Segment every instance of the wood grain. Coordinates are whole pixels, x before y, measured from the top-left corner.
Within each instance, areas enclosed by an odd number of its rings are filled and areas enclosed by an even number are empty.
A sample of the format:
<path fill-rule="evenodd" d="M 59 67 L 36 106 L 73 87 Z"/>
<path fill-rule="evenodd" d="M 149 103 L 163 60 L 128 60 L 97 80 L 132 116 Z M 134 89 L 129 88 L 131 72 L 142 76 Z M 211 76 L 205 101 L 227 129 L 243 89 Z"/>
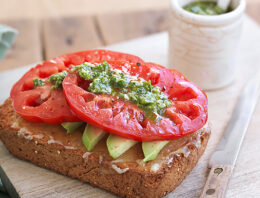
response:
<path fill-rule="evenodd" d="M 101 30 L 102 36 L 106 45 L 112 44 L 123 41 L 143 36 L 158 32 L 167 30 L 168 26 L 168 13 L 169 15 L 167 8 L 162 10 L 151 10 L 143 12 L 136 12 L 116 14 L 105 14 L 97 16 L 97 20 Z"/>
<path fill-rule="evenodd" d="M 99 197 L 112 198 L 116 197 L 107 191 L 87 185 L 79 181 L 56 173 L 36 166 L 30 163 L 15 159 L 14 157 L 10 155 L 6 149 L 2 149 L 3 145 L 0 141 L 1 148 L 0 152 L 1 160 L 0 158 L 1 167 L 0 172 L 1 178 L 4 178 L 3 182 L 8 184 L 13 183 L 14 185 L 5 186 L 8 192 L 12 192 L 12 197 L 31 198 L 47 198 L 51 197 L 76 198 L 85 197 L 92 198 Z M 17 166 L 20 169 L 16 169 Z"/>
<path fill-rule="evenodd" d="M 219 165 L 213 165 L 209 174 L 208 178 L 204 187 L 201 194 L 200 198 L 224 198 L 226 193 L 226 190 L 228 186 L 228 183 L 232 173 L 232 166 L 223 165 L 217 166 Z"/>
<path fill-rule="evenodd" d="M 48 0 L 10 0 L 8 1 L 4 0 L 0 0 L 0 19 L 18 19 L 22 18 L 33 19 L 45 19 L 51 17 L 57 17 L 80 16 L 88 14 L 93 15 L 107 13 L 131 12 L 136 11 L 144 11 L 152 9 L 160 10 L 165 9 L 169 7 L 170 1 L 146 0 L 128 0 L 124 1 L 120 0 L 110 0 L 109 2 L 106 0 Z M 248 7 L 254 7 L 254 10 L 259 10 L 260 4 L 260 0 L 247 0 Z M 259 16 L 257 17 L 253 19 L 259 19 Z M 248 14 L 250 14 L 250 8 L 249 10 Z"/>
<path fill-rule="evenodd" d="M 40 37 L 40 32 L 39 27 L 37 21 L 33 20 L 22 19 L 20 20 L 15 20 L 1 21 L 0 23 L 2 23 L 10 26 L 17 29 L 19 33 L 12 47 L 7 53 L 3 60 L 3 61 L 0 62 L 0 71 L 6 70 L 14 68 L 21 66 L 27 65 L 34 62 L 41 61 L 42 59 L 42 51 Z"/>
<path fill-rule="evenodd" d="M 251 1 L 253 0 L 247 2 L 246 12 L 248 13 L 249 17 L 250 16 L 257 22 L 260 24 L 260 1 L 258 0 Z"/>
<path fill-rule="evenodd" d="M 80 0 L 23 0 L 0 0 L 0 19 L 17 19 L 21 18 L 34 19 L 45 19 L 51 17 L 63 17 L 93 15 L 107 13 L 132 12 L 130 11 L 143 11 L 153 9 L 164 9 L 168 7 L 170 1 L 146 0 L 124 0 L 126 1 L 118 0 Z"/>
<path fill-rule="evenodd" d="M 44 49 L 45 59 L 49 59 L 56 56 L 67 53 L 72 52 L 90 49 L 96 48 L 103 45 L 102 40 L 97 29 L 94 18 L 90 16 L 82 17 L 59 18 L 55 18 L 49 19 L 44 21 L 43 28 Z"/>

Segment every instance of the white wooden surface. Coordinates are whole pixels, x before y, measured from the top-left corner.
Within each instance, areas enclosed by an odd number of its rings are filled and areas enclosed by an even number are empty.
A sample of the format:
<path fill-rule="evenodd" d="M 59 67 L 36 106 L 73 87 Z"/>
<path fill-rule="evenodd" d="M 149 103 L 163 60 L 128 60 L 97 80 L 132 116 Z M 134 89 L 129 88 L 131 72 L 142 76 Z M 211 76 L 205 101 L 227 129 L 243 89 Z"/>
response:
<path fill-rule="evenodd" d="M 244 30 L 242 37 L 240 53 L 238 60 L 237 67 L 239 67 L 239 72 L 236 81 L 230 86 L 224 89 L 208 92 L 209 104 L 209 117 L 212 127 L 212 135 L 205 153 L 197 165 L 178 188 L 166 197 L 180 197 L 191 198 L 198 197 L 205 182 L 208 172 L 207 163 L 210 156 L 217 144 L 230 117 L 237 98 L 242 87 L 248 78 L 254 74 L 257 69 L 260 69 L 260 28 L 250 19 L 245 17 Z M 10 155 L 1 143 L 0 156 L 0 163 L 2 168 L 18 193 L 22 198 L 29 197 L 114 197 L 113 195 L 100 189 L 91 187 L 90 185 L 68 178 L 19 160 Z M 243 146 L 227 190 L 227 197 L 235 198 L 260 197 L 260 162 L 259 158 L 260 148 L 260 104 L 258 104 L 254 115 L 244 141 Z M 167 33 L 162 33 L 156 35 L 119 44 L 108 47 L 110 49 L 132 53 L 138 55 L 147 61 L 153 61 L 167 66 Z M 1 104 L 5 98 L 8 97 L 10 87 L 22 73 L 21 71 L 26 71 L 25 67 L 11 72 L 0 73 L 0 88 L 1 92 L 0 99 Z"/>

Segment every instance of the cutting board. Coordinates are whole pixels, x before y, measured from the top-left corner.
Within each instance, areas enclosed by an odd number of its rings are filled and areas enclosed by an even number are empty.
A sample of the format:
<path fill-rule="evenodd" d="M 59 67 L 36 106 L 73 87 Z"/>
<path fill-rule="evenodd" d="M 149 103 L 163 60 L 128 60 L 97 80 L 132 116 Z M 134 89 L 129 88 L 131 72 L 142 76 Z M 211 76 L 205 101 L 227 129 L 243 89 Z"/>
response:
<path fill-rule="evenodd" d="M 191 198 L 198 197 L 205 182 L 208 173 L 207 164 L 209 158 L 220 139 L 230 117 L 238 96 L 242 87 L 249 77 L 254 74 L 257 69 L 260 69 L 260 28 L 249 18 L 245 16 L 244 29 L 242 36 L 240 52 L 238 59 L 237 66 L 239 71 L 235 82 L 231 85 L 223 89 L 207 92 L 209 103 L 209 118 L 212 129 L 212 134 L 205 152 L 197 165 L 176 190 L 166 197 L 178 197 Z M 0 175 L 7 190 L 14 197 L 20 197 L 24 198 L 31 197 L 37 198 L 54 197 L 92 197 L 116 197 L 108 192 L 73 179 L 66 177 L 17 159 L 8 153 L 4 146 L 0 144 Z M 227 197 L 260 197 L 260 162 L 259 158 L 260 148 L 260 104 L 258 104 L 254 115 L 247 133 L 232 177 L 227 192 Z M 152 61 L 167 66 L 167 53 L 168 37 L 166 32 L 110 46 L 105 48 L 136 54 L 147 61 Z M 0 88 L 1 92 L 0 99 L 1 104 L 8 96 L 11 85 L 31 66 L 27 66 L 14 70 L 0 73 Z"/>

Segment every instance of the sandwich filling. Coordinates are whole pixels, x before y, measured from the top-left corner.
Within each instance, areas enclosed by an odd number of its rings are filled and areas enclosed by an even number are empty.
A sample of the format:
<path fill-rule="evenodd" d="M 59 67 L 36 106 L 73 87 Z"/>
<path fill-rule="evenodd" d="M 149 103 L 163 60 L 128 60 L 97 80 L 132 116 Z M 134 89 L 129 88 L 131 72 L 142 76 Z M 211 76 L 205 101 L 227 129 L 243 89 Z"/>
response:
<path fill-rule="evenodd" d="M 168 69 L 153 63 L 146 63 L 136 56 L 103 50 L 95 50 L 70 54 L 55 58 L 38 65 L 29 71 L 13 86 L 11 94 L 14 110 L 23 118 L 32 122 L 43 122 L 49 124 L 60 124 L 66 129 L 67 133 L 72 133 L 87 123 L 82 134 L 82 142 L 89 152 L 108 134 L 106 145 L 111 157 L 116 159 L 140 141 L 144 155 L 143 162 L 154 160 L 160 152 L 170 141 L 195 132 L 203 127 L 207 120 L 207 97 L 199 88 L 176 71 Z"/>

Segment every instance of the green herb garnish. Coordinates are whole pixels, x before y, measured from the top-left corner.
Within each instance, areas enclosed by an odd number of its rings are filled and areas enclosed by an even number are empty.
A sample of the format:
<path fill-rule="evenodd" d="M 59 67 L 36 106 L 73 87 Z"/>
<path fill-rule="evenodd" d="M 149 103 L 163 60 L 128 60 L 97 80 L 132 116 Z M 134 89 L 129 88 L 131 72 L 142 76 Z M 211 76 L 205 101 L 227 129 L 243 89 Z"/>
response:
<path fill-rule="evenodd" d="M 99 94 L 109 94 L 127 100 L 134 102 L 139 107 L 148 112 L 153 112 L 157 114 L 162 114 L 164 110 L 167 106 L 170 106 L 171 102 L 165 94 L 161 91 L 159 87 L 151 85 L 151 81 L 146 81 L 137 77 L 124 74 L 124 73 L 119 70 L 113 70 L 106 61 L 98 65 L 94 65 L 89 63 L 85 63 L 81 65 L 74 67 L 71 71 L 77 72 L 81 78 L 86 79 L 84 80 L 92 81 L 89 86 L 88 91 Z M 166 89 L 164 86 L 164 92 Z"/>
<path fill-rule="evenodd" d="M 56 73 L 52 75 L 49 77 L 49 81 L 54 84 L 52 87 L 52 89 L 58 89 L 62 87 L 62 83 L 67 74 L 67 72 L 65 71 L 63 71 L 59 73 Z"/>
<path fill-rule="evenodd" d="M 36 78 L 34 80 L 33 78 L 33 83 L 34 87 L 37 87 L 45 85 L 44 81 L 42 79 Z"/>

